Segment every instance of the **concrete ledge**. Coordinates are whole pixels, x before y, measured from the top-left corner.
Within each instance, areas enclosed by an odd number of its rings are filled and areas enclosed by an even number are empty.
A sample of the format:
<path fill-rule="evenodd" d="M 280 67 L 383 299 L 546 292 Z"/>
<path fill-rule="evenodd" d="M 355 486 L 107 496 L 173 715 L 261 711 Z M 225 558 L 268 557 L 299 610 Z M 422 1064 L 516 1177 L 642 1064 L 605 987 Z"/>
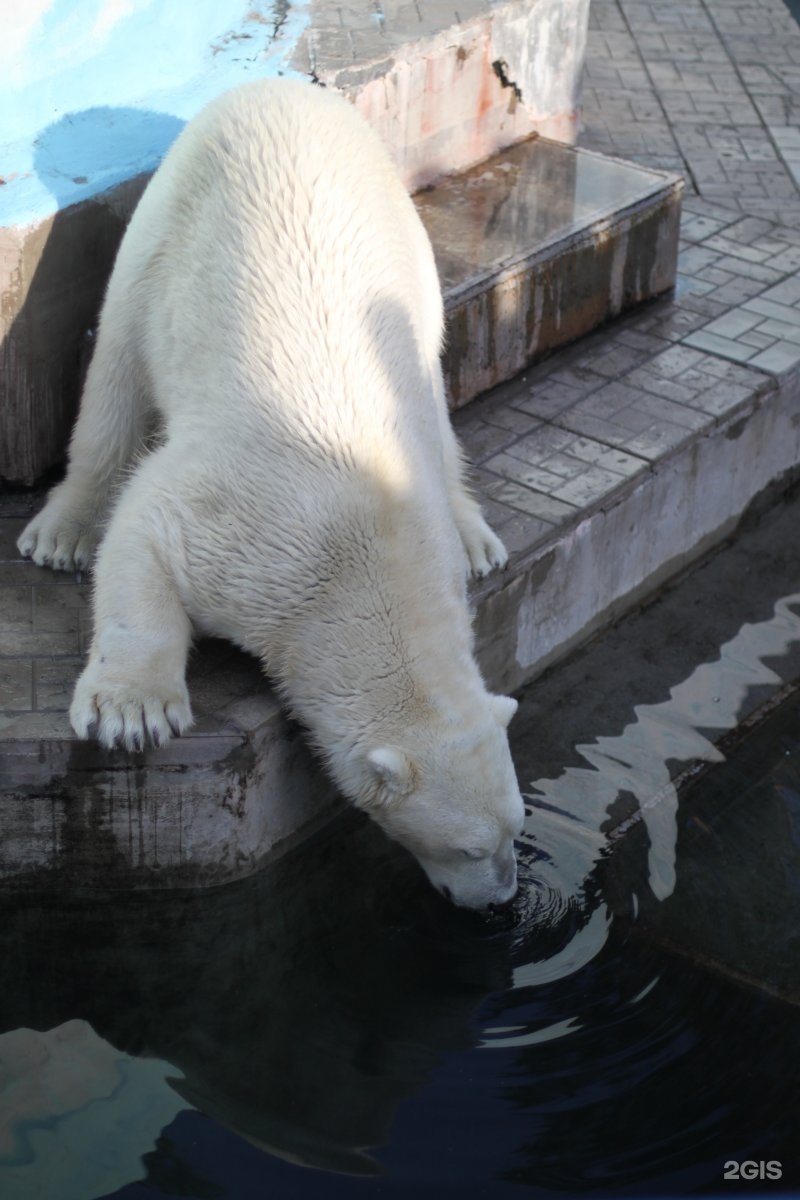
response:
<path fill-rule="evenodd" d="M 24 642 L 25 616 L 18 609 L 30 605 L 31 654 L 6 659 L 6 712 L 0 722 L 0 809 L 4 835 L 0 844 L 0 877 L 8 886 L 31 886 L 44 880 L 143 888 L 207 885 L 247 875 L 294 837 L 335 813 L 337 803 L 330 786 L 306 749 L 299 730 L 285 721 L 256 663 L 216 642 L 201 645 L 188 679 L 199 724 L 189 736 L 160 751 L 108 753 L 75 741 L 64 710 L 82 661 L 77 655 L 53 656 L 52 643 L 72 649 L 86 634 L 85 586 L 69 580 L 53 585 L 51 574 L 30 564 L 8 563 L 0 586 L 3 601 L 17 598 L 17 627 L 8 640 L 18 651 Z M 515 550 L 509 570 L 475 590 L 477 654 L 490 687 L 515 691 L 631 604 L 730 533 L 749 502 L 776 478 L 796 478 L 800 458 L 798 376 L 793 375 L 776 386 L 769 380 L 720 420 L 711 418 L 678 447 L 634 474 L 595 502 L 568 516 L 549 536 Z M 495 401 L 494 416 L 523 411 L 513 407 L 514 391 Z M 5 518 L 9 538 L 22 526 L 22 518 Z M 11 705 L 29 703 L 30 710 L 13 712 Z M 537 426 L 542 435 L 560 426 Z"/>
<path fill-rule="evenodd" d="M 739 517 L 760 493 L 796 481 L 800 459 L 800 341 L 789 370 L 745 364 L 694 344 L 705 325 L 721 318 L 688 287 L 681 296 L 655 301 L 573 345 L 455 413 L 455 422 L 469 456 L 488 516 L 512 552 L 506 572 L 486 580 L 474 593 L 478 653 L 489 685 L 515 690 L 734 530 Z M 246 874 L 333 810 L 334 797 L 293 728 L 286 726 L 255 663 L 221 643 L 200 646 L 192 664 L 189 684 L 199 723 L 193 735 L 162 750 L 129 756 L 78 745 L 68 728 L 66 712 L 88 634 L 87 584 L 18 560 L 13 542 L 37 498 L 9 495 L 0 500 L 0 819 L 0 877 L 9 887 L 62 878 L 144 887 L 219 882 Z M 754 238 L 767 238 L 771 253 L 786 264 L 781 281 L 761 284 L 767 310 L 761 315 L 752 289 L 747 304 L 768 323 L 780 303 L 790 320 L 800 304 L 800 272 L 775 249 L 793 236 L 792 231 L 753 225 L 724 210 L 703 237 L 716 238 L 723 227 L 727 246 L 746 250 Z M 736 321 L 723 349 L 737 356 Z M 697 260 L 696 241 L 685 250 L 687 264 Z M 784 362 L 790 348 L 763 361 Z"/>
<path fill-rule="evenodd" d="M 188 678 L 198 723 L 190 734 L 160 750 L 136 755 L 103 752 L 97 745 L 76 741 L 64 710 L 81 659 L 49 655 L 46 663 L 32 655 L 32 701 L 38 711 L 12 716 L 7 710 L 0 722 L 0 800 L 3 835 L 0 844 L 0 878 L 16 886 L 35 886 L 45 868 L 50 881 L 68 885 L 142 888 L 211 885 L 249 874 L 279 845 L 283 850 L 298 829 L 310 830 L 338 809 L 334 790 L 306 748 L 300 728 L 285 718 L 255 662 L 225 643 L 207 642 L 193 659 Z M 50 617 L 33 618 L 40 646 L 48 642 L 45 625 L 62 625 L 55 637 L 66 649 L 85 609 L 79 585 L 68 582 L 36 608 Z M 16 704 L 24 696 L 25 672 L 9 670 L 4 689 L 16 686 Z M 0 585 L 5 600 L 11 593 L 19 600 L 28 589 L 18 586 L 7 591 Z M 12 530 L 23 522 L 8 518 L 2 523 Z"/>
<path fill-rule="evenodd" d="M 794 373 L 775 386 L 768 383 L 719 420 L 711 419 L 676 449 L 649 465 L 644 464 L 635 476 L 559 526 L 558 531 L 529 550 L 519 552 L 511 567 L 512 579 L 487 581 L 476 595 L 478 658 L 493 687 L 513 692 L 731 534 L 750 503 L 778 479 L 786 488 L 800 478 L 800 375 Z"/>

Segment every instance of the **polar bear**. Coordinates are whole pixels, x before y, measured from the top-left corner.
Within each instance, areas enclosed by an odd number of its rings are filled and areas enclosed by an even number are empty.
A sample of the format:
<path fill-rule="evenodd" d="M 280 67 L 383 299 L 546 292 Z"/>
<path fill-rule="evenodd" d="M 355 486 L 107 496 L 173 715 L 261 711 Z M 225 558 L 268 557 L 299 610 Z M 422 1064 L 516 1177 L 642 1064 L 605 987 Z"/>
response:
<path fill-rule="evenodd" d="M 305 724 L 341 791 L 414 854 L 435 886 L 457 904 L 478 908 L 507 902 L 517 889 L 513 841 L 524 815 L 505 732 L 516 702 L 488 693 L 474 659 L 465 578 L 506 564 L 507 554 L 464 486 L 461 458 L 446 409 L 440 359 L 444 309 L 430 243 L 380 141 L 345 100 L 312 84 L 278 80 L 247 84 L 219 97 L 188 124 L 149 183 L 123 240 L 107 292 L 64 480 L 18 540 L 21 553 L 60 570 L 87 567 L 95 552 L 94 637 L 69 713 L 76 734 L 132 750 L 161 745 L 192 724 L 184 671 L 192 632 L 227 638 L 258 657 L 295 715 Z"/>

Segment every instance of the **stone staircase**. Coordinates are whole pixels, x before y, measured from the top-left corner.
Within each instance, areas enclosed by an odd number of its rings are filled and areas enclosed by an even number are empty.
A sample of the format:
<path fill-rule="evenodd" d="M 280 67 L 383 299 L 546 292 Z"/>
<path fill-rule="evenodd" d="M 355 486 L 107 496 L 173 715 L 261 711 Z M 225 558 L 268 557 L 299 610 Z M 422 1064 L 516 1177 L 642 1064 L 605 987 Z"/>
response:
<path fill-rule="evenodd" d="M 532 362 L 674 284 L 682 187 L 680 178 L 573 148 L 586 1 L 461 2 L 457 15 L 446 4 L 382 6 L 380 21 L 362 5 L 313 4 L 311 22 L 294 51 L 294 66 L 347 93 L 387 139 L 408 183 L 421 186 L 416 204 L 433 242 L 444 288 L 449 330 L 445 364 L 454 408 L 518 374 Z M 0 878 L 18 886 L 57 881 L 131 887 L 178 886 L 221 882 L 253 871 L 269 852 L 308 831 L 336 807 L 331 789 L 252 661 L 225 644 L 204 643 L 193 654 L 188 680 L 198 724 L 189 735 L 160 750 L 109 753 L 74 739 L 65 713 L 88 639 L 88 584 L 17 560 L 14 539 L 41 496 L 9 491 L 0 497 L 0 654 L 4 659 L 0 716 Z M 81 334 L 93 322 L 119 238 L 146 178 L 137 176 L 31 226 L 0 229 L 5 315 L 0 478 L 28 485 L 59 462 L 77 399 Z M 476 595 L 482 662 L 490 686 L 521 686 L 556 649 L 558 636 L 510 675 L 496 655 L 521 616 L 496 598 L 533 586 L 529 552 L 548 524 L 529 512 L 505 577 Z M 513 404 L 501 407 L 500 425 L 524 421 L 524 412 Z M 488 491 L 489 517 L 496 520 L 504 502 Z"/>

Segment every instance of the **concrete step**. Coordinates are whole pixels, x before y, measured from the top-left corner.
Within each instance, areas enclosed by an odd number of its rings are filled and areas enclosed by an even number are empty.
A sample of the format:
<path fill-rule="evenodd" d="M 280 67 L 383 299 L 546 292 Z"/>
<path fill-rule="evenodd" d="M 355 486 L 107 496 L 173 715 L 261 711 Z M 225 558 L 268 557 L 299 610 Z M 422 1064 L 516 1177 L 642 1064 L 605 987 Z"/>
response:
<path fill-rule="evenodd" d="M 444 291 L 448 331 L 443 364 L 453 407 L 457 407 L 520 372 L 525 366 L 638 303 L 663 293 L 674 285 L 683 183 L 679 176 L 651 170 L 535 136 L 415 196 L 416 205 L 431 238 Z"/>
<path fill-rule="evenodd" d="M 489 518 L 512 552 L 508 569 L 482 582 L 473 592 L 479 660 L 491 688 L 516 690 L 733 531 L 747 505 L 797 480 L 800 457 L 800 341 L 781 340 L 781 332 L 800 323 L 800 273 L 795 266 L 796 232 L 707 207 L 689 219 L 680 294 L 650 304 L 574 344 L 456 413 L 455 423 L 475 468 L 475 482 Z M 87 638 L 87 583 L 22 562 L 16 557 L 15 537 L 36 502 L 30 496 L 6 496 L 0 510 L 0 874 L 8 887 L 55 880 L 143 887 L 214 883 L 246 874 L 338 808 L 336 799 L 252 661 L 218 642 L 197 647 L 189 681 L 198 723 L 192 734 L 159 751 L 108 754 L 74 739 L 65 714 Z M 775 264 L 769 283 L 755 284 L 742 305 L 725 283 L 697 294 L 691 272 L 721 240 L 746 279 L 752 242 L 768 245 Z"/>

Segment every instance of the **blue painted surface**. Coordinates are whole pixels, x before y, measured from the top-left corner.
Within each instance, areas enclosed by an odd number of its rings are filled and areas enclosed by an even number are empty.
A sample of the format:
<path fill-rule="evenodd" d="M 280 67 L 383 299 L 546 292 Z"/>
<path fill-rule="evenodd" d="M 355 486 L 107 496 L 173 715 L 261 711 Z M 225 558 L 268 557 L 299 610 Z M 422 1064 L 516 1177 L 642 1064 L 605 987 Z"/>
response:
<path fill-rule="evenodd" d="M 288 64 L 308 20 L 308 0 L 293 0 L 287 11 L 275 0 L 83 0 L 29 0 L 4 14 L 0 57 L 0 225 L 29 224 L 156 166 L 185 122 L 215 95 L 248 79 L 293 73 Z"/>

